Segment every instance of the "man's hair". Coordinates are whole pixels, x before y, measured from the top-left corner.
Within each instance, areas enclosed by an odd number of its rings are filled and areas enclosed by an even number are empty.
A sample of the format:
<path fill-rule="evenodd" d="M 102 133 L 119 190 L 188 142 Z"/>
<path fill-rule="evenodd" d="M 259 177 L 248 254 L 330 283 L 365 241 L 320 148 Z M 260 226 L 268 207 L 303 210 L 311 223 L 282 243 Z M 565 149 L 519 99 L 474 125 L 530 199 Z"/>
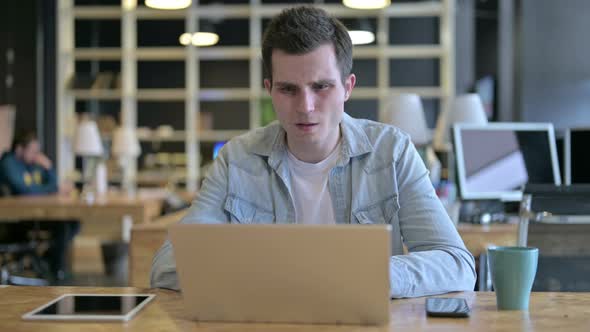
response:
<path fill-rule="evenodd" d="M 343 81 L 352 71 L 352 43 L 346 27 L 337 19 L 327 14 L 324 10 L 308 6 L 300 6 L 284 10 L 271 20 L 263 36 L 262 43 L 262 54 L 265 78 L 269 78 L 272 82 L 272 51 L 278 49 L 289 54 L 298 55 L 311 52 L 323 45 L 332 44 Z"/>
<path fill-rule="evenodd" d="M 25 130 L 20 130 L 14 137 L 11 148 L 11 152 L 15 152 L 17 147 L 19 146 L 23 147 L 23 148 L 27 146 L 32 142 L 38 139 L 36 132 L 33 130 L 27 129 L 23 129 Z"/>

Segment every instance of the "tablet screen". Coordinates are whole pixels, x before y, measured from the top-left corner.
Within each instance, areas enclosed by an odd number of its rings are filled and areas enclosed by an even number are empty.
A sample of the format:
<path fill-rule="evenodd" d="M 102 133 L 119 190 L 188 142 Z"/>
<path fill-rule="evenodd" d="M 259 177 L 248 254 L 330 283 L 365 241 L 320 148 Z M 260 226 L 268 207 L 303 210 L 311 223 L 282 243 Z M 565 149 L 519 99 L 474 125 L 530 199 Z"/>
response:
<path fill-rule="evenodd" d="M 77 294 L 68 294 L 56 299 L 26 315 L 25 318 L 64 319 L 116 319 L 127 320 L 136 312 L 154 297 L 154 295 L 145 294 L 121 295 L 78 294 Z"/>

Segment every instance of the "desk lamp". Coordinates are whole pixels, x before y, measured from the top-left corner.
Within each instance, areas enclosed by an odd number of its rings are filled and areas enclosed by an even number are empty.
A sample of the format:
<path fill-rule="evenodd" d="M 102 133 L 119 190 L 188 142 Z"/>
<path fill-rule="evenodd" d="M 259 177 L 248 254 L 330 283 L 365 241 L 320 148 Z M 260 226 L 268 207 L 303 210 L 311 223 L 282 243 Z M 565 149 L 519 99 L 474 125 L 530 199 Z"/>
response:
<path fill-rule="evenodd" d="M 438 188 L 447 193 L 441 199 L 446 207 L 451 207 L 456 211 L 449 214 L 458 216 L 459 203 L 456 199 L 455 180 L 455 161 L 450 140 L 450 132 L 453 125 L 458 123 L 487 124 L 487 119 L 483 105 L 478 94 L 472 93 L 460 95 L 455 97 L 450 108 L 444 113 L 439 116 L 436 127 L 433 142 L 434 149 L 441 152 L 446 155 L 447 173 L 447 188 Z"/>
<path fill-rule="evenodd" d="M 95 193 L 92 184 L 96 177 L 96 173 L 97 165 L 103 155 L 104 150 L 98 128 L 96 122 L 87 118 L 83 118 L 76 129 L 74 152 L 83 158 L 83 183 L 82 198 L 85 200 L 90 202 L 94 200 Z"/>
<path fill-rule="evenodd" d="M 390 111 L 391 109 L 389 122 L 403 131 L 409 134 L 412 141 L 420 153 L 423 160 L 430 172 L 430 179 L 436 186 L 440 180 L 441 165 L 429 143 L 429 135 L 423 107 L 419 96 L 415 94 L 396 94 L 391 97 L 389 107 Z"/>
<path fill-rule="evenodd" d="M 482 102 L 478 94 L 471 93 L 457 96 L 453 101 L 452 106 L 444 113 L 439 116 L 436 127 L 433 142 L 435 150 L 448 152 L 451 148 L 450 137 L 450 131 L 454 123 L 487 124 L 487 119 Z"/>
<path fill-rule="evenodd" d="M 134 128 L 124 126 L 117 128 L 114 132 L 112 146 L 112 154 L 118 158 L 118 163 L 123 172 L 122 188 L 129 194 L 132 195 L 135 190 L 135 171 L 130 167 L 128 167 L 133 159 L 138 157 L 141 153 L 141 148 Z"/>

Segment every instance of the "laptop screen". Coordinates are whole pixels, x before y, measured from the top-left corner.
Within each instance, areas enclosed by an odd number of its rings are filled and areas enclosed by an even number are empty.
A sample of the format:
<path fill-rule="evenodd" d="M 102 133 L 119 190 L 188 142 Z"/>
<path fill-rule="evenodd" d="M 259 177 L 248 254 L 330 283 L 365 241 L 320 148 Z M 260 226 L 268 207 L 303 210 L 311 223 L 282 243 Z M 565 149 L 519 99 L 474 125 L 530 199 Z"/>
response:
<path fill-rule="evenodd" d="M 521 199 L 523 186 L 527 183 L 544 183 L 561 184 L 553 128 L 550 124 L 514 123 L 493 123 L 486 125 L 456 125 L 454 129 L 454 145 L 455 143 L 458 183 L 462 199 L 496 199 L 512 201 Z"/>

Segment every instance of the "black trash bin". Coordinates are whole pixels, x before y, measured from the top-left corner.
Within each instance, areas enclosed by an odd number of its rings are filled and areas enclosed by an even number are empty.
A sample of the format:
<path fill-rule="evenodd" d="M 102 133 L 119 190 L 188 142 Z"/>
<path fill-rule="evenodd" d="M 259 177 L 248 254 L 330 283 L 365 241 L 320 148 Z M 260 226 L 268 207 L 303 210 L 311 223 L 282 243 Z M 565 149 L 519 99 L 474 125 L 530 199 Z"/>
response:
<path fill-rule="evenodd" d="M 127 277 L 128 265 L 128 260 L 129 244 L 125 242 L 119 241 L 108 241 L 101 243 L 101 247 L 104 267 L 106 275 L 110 277 L 115 277 L 119 279 L 125 279 L 125 281 Z"/>

